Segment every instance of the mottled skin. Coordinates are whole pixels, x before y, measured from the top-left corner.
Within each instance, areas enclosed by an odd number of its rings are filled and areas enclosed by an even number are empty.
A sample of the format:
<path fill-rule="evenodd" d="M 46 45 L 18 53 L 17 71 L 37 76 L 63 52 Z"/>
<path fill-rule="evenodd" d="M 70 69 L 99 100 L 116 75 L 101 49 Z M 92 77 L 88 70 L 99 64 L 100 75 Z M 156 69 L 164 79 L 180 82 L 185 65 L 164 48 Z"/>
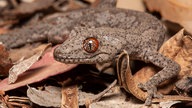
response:
<path fill-rule="evenodd" d="M 148 81 L 144 84 L 139 85 L 140 88 L 147 91 L 148 95 L 146 102 L 147 105 L 150 104 L 152 98 L 157 97 L 156 90 L 157 92 L 156 86 L 160 83 L 175 76 L 180 71 L 180 66 L 175 62 L 165 57 L 157 52 L 158 49 L 162 43 L 165 35 L 165 30 L 162 24 L 157 19 L 150 15 L 142 12 L 112 8 L 104 8 L 100 9 L 98 8 L 96 9 L 87 9 L 70 12 L 59 16 L 46 19 L 42 22 L 16 30 L 10 33 L 6 34 L 0 36 L 0 41 L 4 43 L 7 48 L 11 48 L 23 45 L 27 42 L 29 43 L 38 41 L 47 40 L 54 42 L 62 42 L 62 40 L 69 36 L 67 40 L 54 51 L 54 56 L 56 60 L 65 63 L 78 63 L 91 64 L 98 63 L 111 62 L 115 61 L 116 57 L 124 50 L 126 50 L 130 56 L 131 59 L 136 59 L 141 60 L 146 62 L 150 62 L 162 68 L 162 70 L 156 74 Z M 94 53 L 88 53 L 83 50 L 82 45 L 83 41 L 88 37 L 96 37 L 100 43 L 98 50 Z"/>
<path fill-rule="evenodd" d="M 157 90 L 156 86 L 162 82 L 175 76 L 180 71 L 180 66 L 175 62 L 158 53 L 157 51 L 163 41 L 165 33 L 165 29 L 164 29 L 162 24 L 155 18 L 150 15 L 145 13 L 128 10 L 116 9 L 107 9 L 109 10 L 97 9 L 94 14 L 83 17 L 79 22 L 86 27 L 78 26 L 74 29 L 73 29 L 69 35 L 69 39 L 67 40 L 54 51 L 54 56 L 56 60 L 65 63 L 79 63 L 84 64 L 82 63 L 88 64 L 108 62 L 115 61 L 116 57 L 124 50 L 127 51 L 131 59 L 135 59 L 153 63 L 153 64 L 158 66 L 163 69 L 156 74 L 148 81 L 144 84 L 139 84 L 140 88 L 147 91 L 148 95 L 145 104 L 147 105 L 151 104 L 151 99 L 154 97 L 161 97 L 161 95 L 156 94 Z M 89 37 L 94 37 L 98 39 L 100 44 L 98 50 L 94 53 L 87 53 L 83 48 L 82 42 Z"/>

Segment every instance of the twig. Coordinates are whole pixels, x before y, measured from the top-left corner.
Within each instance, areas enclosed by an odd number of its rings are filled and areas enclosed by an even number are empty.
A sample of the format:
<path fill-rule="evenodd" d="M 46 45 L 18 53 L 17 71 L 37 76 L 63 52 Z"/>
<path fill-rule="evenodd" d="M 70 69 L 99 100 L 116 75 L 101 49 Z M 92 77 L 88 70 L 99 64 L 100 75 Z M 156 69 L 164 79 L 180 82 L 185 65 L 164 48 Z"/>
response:
<path fill-rule="evenodd" d="M 94 98 L 88 99 L 87 99 L 85 103 L 86 107 L 87 108 L 88 108 L 88 107 L 91 103 L 96 102 L 102 98 L 103 96 L 104 95 L 113 87 L 116 85 L 117 81 L 118 80 L 114 80 L 107 88 L 98 94 L 93 97 Z"/>

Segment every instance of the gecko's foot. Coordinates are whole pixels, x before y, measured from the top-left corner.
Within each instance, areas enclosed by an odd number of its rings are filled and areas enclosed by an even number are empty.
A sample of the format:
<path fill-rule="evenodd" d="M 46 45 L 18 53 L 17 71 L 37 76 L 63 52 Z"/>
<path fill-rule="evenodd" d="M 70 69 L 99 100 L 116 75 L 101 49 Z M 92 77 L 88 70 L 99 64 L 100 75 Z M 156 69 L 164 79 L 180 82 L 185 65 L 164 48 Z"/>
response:
<path fill-rule="evenodd" d="M 161 98 L 164 96 L 161 94 L 157 93 L 157 89 L 156 86 L 155 86 L 151 84 L 146 83 L 146 84 L 139 83 L 138 86 L 139 88 L 145 91 L 147 91 L 148 95 L 148 96 L 145 102 L 145 105 L 151 105 L 152 101 L 152 98 Z"/>

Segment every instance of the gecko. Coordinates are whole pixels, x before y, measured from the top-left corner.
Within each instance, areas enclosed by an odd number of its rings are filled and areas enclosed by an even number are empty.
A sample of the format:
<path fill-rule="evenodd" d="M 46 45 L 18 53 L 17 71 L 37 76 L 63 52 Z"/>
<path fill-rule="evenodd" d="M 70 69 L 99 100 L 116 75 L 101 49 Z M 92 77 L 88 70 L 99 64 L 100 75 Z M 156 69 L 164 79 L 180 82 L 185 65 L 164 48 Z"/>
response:
<path fill-rule="evenodd" d="M 157 73 L 148 81 L 144 84 L 140 84 L 138 85 L 142 90 L 146 91 L 148 96 L 146 97 L 145 102 L 146 105 L 150 105 L 153 98 L 161 98 L 162 96 L 161 94 L 157 94 L 157 87 L 160 83 L 173 77 L 177 75 L 180 70 L 180 65 L 174 61 L 168 58 L 157 52 L 157 51 L 162 44 L 165 34 L 166 30 L 165 29 L 159 20 L 152 16 L 147 13 L 129 10 L 117 9 L 109 9 L 105 10 L 99 9 L 94 11 L 96 12 L 90 16 L 86 16 L 78 22 L 82 21 L 84 26 L 78 26 L 73 29 L 69 35 L 69 39 L 68 39 L 54 50 L 54 56 L 55 60 L 65 63 L 91 64 L 99 63 L 114 62 L 118 55 L 124 50 L 126 50 L 131 59 L 136 60 L 141 60 L 146 62 L 151 63 L 163 69 Z M 86 22 L 83 21 L 86 20 Z"/>
<path fill-rule="evenodd" d="M 157 90 L 156 86 L 160 84 L 160 83 L 177 75 L 181 67 L 175 62 L 158 53 L 157 51 L 163 42 L 166 30 L 161 22 L 156 18 L 151 15 L 144 12 L 140 12 L 131 10 L 120 9 L 114 8 L 98 8 L 94 9 L 84 9 L 66 13 L 56 17 L 52 17 L 45 20 L 34 25 L 27 26 L 17 30 L 11 32 L 6 34 L 0 35 L 0 42 L 4 43 L 7 48 L 12 48 L 26 44 L 24 43 L 29 43 L 38 41 L 47 40 L 54 42 L 62 43 L 61 45 L 54 50 L 54 56 L 55 60 L 65 63 L 92 64 L 110 62 L 114 62 L 118 55 L 124 50 L 126 50 L 130 56 L 130 59 L 141 60 L 158 66 L 163 69 L 156 74 L 148 81 L 144 84 L 139 84 L 139 86 L 142 90 L 146 91 L 148 95 L 145 100 L 145 104 L 147 105 L 151 104 L 151 99 L 161 97 L 161 95 L 157 95 Z M 67 37 L 66 42 L 61 41 Z"/>

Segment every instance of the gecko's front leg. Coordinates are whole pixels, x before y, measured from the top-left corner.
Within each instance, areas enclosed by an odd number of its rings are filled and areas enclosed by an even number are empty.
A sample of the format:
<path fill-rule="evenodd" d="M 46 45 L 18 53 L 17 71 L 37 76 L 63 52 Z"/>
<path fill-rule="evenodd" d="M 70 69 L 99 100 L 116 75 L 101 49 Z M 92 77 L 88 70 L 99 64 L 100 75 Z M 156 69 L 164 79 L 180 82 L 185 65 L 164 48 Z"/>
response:
<path fill-rule="evenodd" d="M 157 66 L 161 67 L 163 69 L 160 71 L 152 77 L 151 77 L 149 81 L 148 80 L 145 84 L 141 84 L 141 83 L 138 85 L 142 90 L 147 91 L 148 95 L 148 96 L 145 102 L 146 105 L 150 105 L 151 103 L 151 101 L 153 97 L 158 98 L 162 97 L 161 96 L 160 94 L 157 94 L 157 87 L 160 83 L 173 77 L 177 75 L 180 70 L 180 65 L 178 64 L 174 61 L 168 58 L 157 52 L 148 52 L 150 51 L 146 52 L 143 59 L 148 62 L 150 62 Z"/>

